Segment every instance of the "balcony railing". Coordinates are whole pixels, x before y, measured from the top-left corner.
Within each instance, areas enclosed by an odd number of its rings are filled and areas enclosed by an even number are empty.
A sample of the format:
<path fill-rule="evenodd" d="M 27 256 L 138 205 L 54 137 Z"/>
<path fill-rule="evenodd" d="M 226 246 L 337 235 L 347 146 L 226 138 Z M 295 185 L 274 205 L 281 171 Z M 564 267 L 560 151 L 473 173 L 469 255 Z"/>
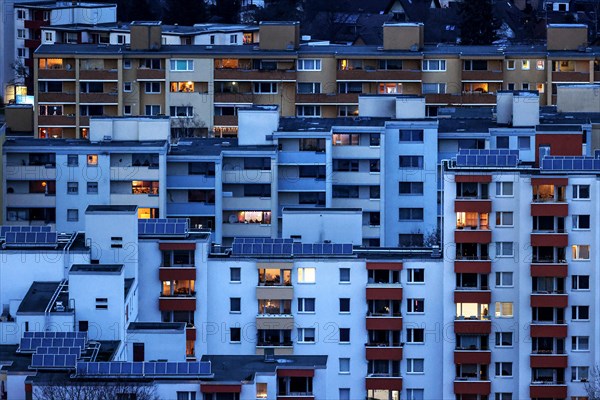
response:
<path fill-rule="evenodd" d="M 181 291 L 183 292 L 173 293 L 168 293 L 160 292 L 159 295 L 161 297 L 194 297 L 196 296 L 196 292 L 194 291 L 184 291 L 186 292 Z"/>
<path fill-rule="evenodd" d="M 292 341 L 282 342 L 274 342 L 262 341 L 258 341 L 257 344 L 258 347 L 289 347 L 293 346 L 293 342 Z"/>
<path fill-rule="evenodd" d="M 532 350 L 531 354 L 534 355 L 565 355 L 567 351 L 563 350 L 559 351 L 555 350 L 549 350 L 541 349 L 539 350 Z"/>
<path fill-rule="evenodd" d="M 455 260 L 468 261 L 488 261 L 490 260 L 489 256 L 468 255 L 460 255 L 456 254 Z"/>
<path fill-rule="evenodd" d="M 478 346 L 473 345 L 469 346 L 465 346 L 467 347 L 460 346 L 456 346 L 455 349 L 455 350 L 462 351 L 488 351 L 490 350 L 489 346 Z"/>
<path fill-rule="evenodd" d="M 539 379 L 533 379 L 531 382 L 532 385 L 564 385 L 566 384 L 564 380 L 552 379 L 554 378 L 547 379 L 543 379 L 537 378 Z"/>
<path fill-rule="evenodd" d="M 566 259 L 562 259 L 550 257 L 533 257 L 531 262 L 535 264 L 535 263 L 546 264 L 566 264 L 567 260 Z"/>
<path fill-rule="evenodd" d="M 403 347 L 404 343 L 400 342 L 368 342 L 364 344 L 367 347 Z"/>
<path fill-rule="evenodd" d="M 369 373 L 368 372 L 367 377 L 372 378 L 398 378 L 402 376 L 401 373 L 397 372 L 375 372 L 373 373 Z"/>
<path fill-rule="evenodd" d="M 556 294 L 563 295 L 567 293 L 563 290 L 536 290 L 532 291 L 532 294 L 541 295 L 558 295 Z"/>
<path fill-rule="evenodd" d="M 556 319 L 551 321 L 545 320 L 532 320 L 531 322 L 532 324 L 551 325 L 561 325 L 566 324 L 565 320 L 560 319 Z"/>
<path fill-rule="evenodd" d="M 490 315 L 486 315 L 484 316 L 455 316 L 455 321 L 488 321 L 492 318 L 491 317 Z"/>
<path fill-rule="evenodd" d="M 489 381 L 489 377 L 486 375 L 479 376 L 479 377 L 475 375 L 476 376 L 468 375 L 461 375 L 463 376 L 458 376 L 454 379 L 457 381 Z"/>
<path fill-rule="evenodd" d="M 480 285 L 478 286 L 457 286 L 455 290 L 458 291 L 486 291 L 490 290 L 489 286 Z"/>
<path fill-rule="evenodd" d="M 402 314 L 399 312 L 372 312 L 368 311 L 366 314 L 367 317 L 402 317 Z"/>

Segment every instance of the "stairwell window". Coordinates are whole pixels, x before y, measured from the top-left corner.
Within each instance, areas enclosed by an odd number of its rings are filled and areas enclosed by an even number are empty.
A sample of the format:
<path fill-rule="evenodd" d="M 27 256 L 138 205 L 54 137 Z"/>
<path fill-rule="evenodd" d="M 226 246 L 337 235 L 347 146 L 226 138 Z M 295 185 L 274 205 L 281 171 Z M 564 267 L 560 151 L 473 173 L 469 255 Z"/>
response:
<path fill-rule="evenodd" d="M 423 72 L 441 72 L 446 71 L 446 60 L 432 59 L 430 60 L 423 60 L 422 67 Z"/>
<path fill-rule="evenodd" d="M 590 199 L 590 186 L 588 185 L 573 185 L 573 199 Z"/>
<path fill-rule="evenodd" d="M 496 302 L 495 305 L 495 317 L 498 318 L 511 318 L 514 316 L 513 311 L 513 303 L 511 302 Z"/>
<path fill-rule="evenodd" d="M 573 224 L 573 229 L 576 230 L 589 230 L 590 228 L 590 215 L 574 215 L 572 216 Z"/>
<path fill-rule="evenodd" d="M 495 365 L 495 376 L 498 377 L 511 377 L 513 376 L 512 367 L 512 363 L 510 362 L 496 362 Z"/>
<path fill-rule="evenodd" d="M 514 254 L 514 249 L 513 242 L 497 242 L 496 245 L 496 257 L 512 257 Z"/>
<path fill-rule="evenodd" d="M 170 70 L 175 72 L 178 71 L 193 71 L 194 69 L 194 65 L 193 60 L 171 60 L 170 63 Z"/>
<path fill-rule="evenodd" d="M 575 260 L 589 260 L 590 258 L 590 246 L 588 245 L 572 245 L 572 259 Z"/>
<path fill-rule="evenodd" d="M 297 61 L 297 70 L 300 71 L 321 71 L 321 60 L 319 59 L 301 59 Z"/>
<path fill-rule="evenodd" d="M 420 344 L 424 343 L 424 329 L 422 328 L 408 328 L 406 331 L 406 338 L 407 343 L 411 343 Z"/>
<path fill-rule="evenodd" d="M 589 351 L 589 336 L 573 336 L 572 339 L 572 351 Z"/>
<path fill-rule="evenodd" d="M 575 291 L 579 291 L 590 290 L 590 276 L 588 275 L 573 275 L 572 278 L 572 290 Z"/>
<path fill-rule="evenodd" d="M 316 269 L 313 267 L 301 267 L 299 268 L 298 269 L 298 283 L 315 283 L 316 281 Z"/>
<path fill-rule="evenodd" d="M 590 317 L 589 316 L 589 306 L 585 306 L 581 305 L 583 306 L 573 306 L 571 307 L 572 313 L 572 320 L 575 321 L 588 321 Z"/>
<path fill-rule="evenodd" d="M 587 382 L 589 377 L 589 367 L 585 366 L 574 366 L 570 368 L 572 372 L 571 381 L 573 382 Z"/>

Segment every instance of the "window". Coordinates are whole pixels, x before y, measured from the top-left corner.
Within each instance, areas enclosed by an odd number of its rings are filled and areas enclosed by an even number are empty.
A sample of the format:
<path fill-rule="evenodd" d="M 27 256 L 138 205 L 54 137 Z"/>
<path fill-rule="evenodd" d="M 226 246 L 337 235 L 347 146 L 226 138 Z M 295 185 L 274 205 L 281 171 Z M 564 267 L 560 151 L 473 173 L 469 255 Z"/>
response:
<path fill-rule="evenodd" d="M 495 400 L 512 400 L 512 393 L 507 392 L 505 393 L 497 393 L 499 392 L 495 393 Z"/>
<path fill-rule="evenodd" d="M 424 329 L 422 328 L 407 328 L 406 333 L 406 339 L 407 343 L 424 343 Z"/>
<path fill-rule="evenodd" d="M 411 247 L 423 247 L 423 234 L 399 234 L 399 247 L 404 247 L 402 248 Z"/>
<path fill-rule="evenodd" d="M 192 93 L 194 92 L 195 87 L 195 83 L 191 81 L 184 81 L 180 82 L 174 81 L 170 83 L 170 92 Z"/>
<path fill-rule="evenodd" d="M 296 109 L 296 113 L 298 117 L 320 117 L 321 115 L 321 108 L 320 106 L 308 105 L 305 105 L 301 106 L 297 106 Z"/>
<path fill-rule="evenodd" d="M 351 93 L 359 93 L 359 94 L 363 92 L 363 84 L 360 82 L 340 82 L 342 83 L 338 83 L 338 91 L 340 94 Z"/>
<path fill-rule="evenodd" d="M 78 194 L 78 182 L 67 182 L 67 194 Z"/>
<path fill-rule="evenodd" d="M 516 66 L 515 60 L 507 60 L 507 70 L 514 70 Z"/>
<path fill-rule="evenodd" d="M 17 57 L 23 58 L 28 56 L 26 54 L 26 49 L 24 48 L 17 48 Z"/>
<path fill-rule="evenodd" d="M 354 134 L 350 133 L 334 133 L 332 136 L 332 144 L 335 146 L 358 146 L 360 143 L 360 135 L 357 133 Z"/>
<path fill-rule="evenodd" d="M 522 150 L 529 150 L 531 146 L 530 143 L 530 137 L 528 136 L 519 136 L 518 139 L 518 148 Z"/>
<path fill-rule="evenodd" d="M 496 287 L 513 287 L 513 272 L 497 272 L 495 273 L 496 279 Z"/>
<path fill-rule="evenodd" d="M 572 278 L 572 290 L 576 291 L 579 290 L 589 290 L 590 288 L 590 276 L 588 275 L 573 275 Z"/>
<path fill-rule="evenodd" d="M 298 328 L 298 342 L 303 343 L 314 343 L 315 341 L 315 328 Z"/>
<path fill-rule="evenodd" d="M 145 82 L 145 93 L 148 94 L 157 94 L 161 93 L 161 83 L 159 82 Z"/>
<path fill-rule="evenodd" d="M 344 374 L 349 374 L 350 372 L 350 358 L 339 358 L 339 373 Z"/>
<path fill-rule="evenodd" d="M 545 92 L 545 84 L 543 83 L 537 83 L 536 85 L 536 89 L 540 94 Z"/>
<path fill-rule="evenodd" d="M 342 283 L 349 283 L 350 281 L 350 268 L 340 268 L 339 271 L 339 282 Z"/>
<path fill-rule="evenodd" d="M 350 400 L 350 389 L 348 388 L 340 388 L 339 391 L 339 400 Z"/>
<path fill-rule="evenodd" d="M 422 221 L 424 218 L 424 213 L 423 208 L 400 208 L 399 211 L 399 219 L 400 221 L 411 220 L 415 220 Z"/>
<path fill-rule="evenodd" d="M 238 40 L 236 39 L 238 39 L 236 34 L 234 34 L 229 36 L 229 43 L 232 44 L 237 44 Z"/>
<path fill-rule="evenodd" d="M 314 313 L 315 311 L 315 298 L 298 298 L 298 312 L 301 313 Z"/>
<path fill-rule="evenodd" d="M 53 36 L 53 32 L 45 32 L 45 36 L 44 34 L 45 40 L 47 42 L 52 42 L 54 41 Z"/>
<path fill-rule="evenodd" d="M 276 94 L 277 92 L 277 83 L 275 82 L 255 82 L 253 86 L 253 93 L 258 94 Z"/>
<path fill-rule="evenodd" d="M 423 142 L 423 130 L 401 130 L 403 129 L 399 130 L 399 141 L 402 142 Z"/>
<path fill-rule="evenodd" d="M 572 245 L 572 259 L 575 260 L 589 260 L 590 258 L 590 246 L 588 245 Z"/>
<path fill-rule="evenodd" d="M 192 106 L 170 106 L 170 116 L 173 117 L 193 117 L 194 115 L 194 110 Z"/>
<path fill-rule="evenodd" d="M 572 315 L 572 320 L 589 320 L 589 306 L 573 306 L 571 307 Z"/>
<path fill-rule="evenodd" d="M 590 215 L 574 215 L 572 216 L 573 222 L 573 229 L 583 230 L 587 230 L 590 229 Z"/>
<path fill-rule="evenodd" d="M 267 387 L 267 383 L 258 383 L 257 381 L 256 386 L 256 399 L 266 399 L 268 394 Z"/>
<path fill-rule="evenodd" d="M 545 68 L 545 60 L 537 60 L 536 63 L 536 70 L 544 70 Z"/>
<path fill-rule="evenodd" d="M 358 108 L 358 106 L 352 105 L 342 105 L 338 106 L 338 116 L 343 117 L 359 116 Z"/>
<path fill-rule="evenodd" d="M 496 256 L 499 257 L 511 257 L 514 255 L 513 248 L 513 242 L 497 242 L 496 245 Z"/>
<path fill-rule="evenodd" d="M 423 157 L 421 156 L 399 156 L 399 168 L 403 169 L 404 168 L 409 168 L 422 169 L 423 167 Z"/>
<path fill-rule="evenodd" d="M 446 60 L 440 60 L 432 59 L 430 60 L 423 60 L 422 67 L 422 71 L 427 72 L 435 72 L 446 71 Z"/>
<path fill-rule="evenodd" d="M 139 64 L 141 68 L 145 69 L 149 69 L 160 70 L 161 68 L 161 59 L 142 59 Z"/>
<path fill-rule="evenodd" d="M 67 158 L 67 166 L 74 167 L 78 166 L 78 156 L 76 155 L 68 155 Z"/>
<path fill-rule="evenodd" d="M 424 372 L 424 359 L 418 358 L 420 359 L 414 359 L 408 358 L 407 361 L 407 373 L 412 374 L 423 374 Z"/>
<path fill-rule="evenodd" d="M 16 11 L 17 19 L 20 20 L 25 20 L 27 16 L 27 14 L 26 10 L 21 9 L 17 9 Z"/>
<path fill-rule="evenodd" d="M 512 377 L 512 363 L 510 362 L 496 362 L 495 365 L 495 376 L 498 377 Z"/>
<path fill-rule="evenodd" d="M 315 283 L 316 279 L 316 269 L 313 267 L 301 267 L 299 268 L 298 269 L 298 283 Z"/>
<path fill-rule="evenodd" d="M 399 185 L 399 195 L 422 195 L 423 193 L 423 182 L 400 182 Z"/>
<path fill-rule="evenodd" d="M 123 68 L 126 69 L 131 69 L 132 65 L 131 61 L 130 59 L 127 59 L 123 60 Z"/>
<path fill-rule="evenodd" d="M 513 182 L 496 182 L 496 196 L 499 197 L 509 197 L 513 196 Z"/>
<path fill-rule="evenodd" d="M 196 400 L 196 392 L 190 392 L 184 391 L 186 392 L 181 391 L 177 391 L 176 393 L 177 395 L 177 399 L 175 400 Z"/>
<path fill-rule="evenodd" d="M 378 93 L 381 94 L 401 94 L 402 92 L 402 83 L 380 83 Z"/>
<path fill-rule="evenodd" d="M 237 313 L 241 312 L 241 298 L 230 298 L 230 313 Z"/>
<path fill-rule="evenodd" d="M 512 91 L 516 90 L 515 89 L 515 83 L 507 83 L 507 90 Z"/>
<path fill-rule="evenodd" d="M 496 302 L 495 305 L 495 317 L 498 318 L 512 318 L 513 316 L 513 303 L 511 302 Z"/>
<path fill-rule="evenodd" d="M 422 86 L 422 93 L 425 94 L 445 94 L 446 92 L 446 83 L 423 83 Z"/>
<path fill-rule="evenodd" d="M 410 283 L 424 283 L 424 271 L 426 271 L 422 268 L 411 268 L 407 270 L 407 282 Z"/>
<path fill-rule="evenodd" d="M 513 333 L 511 332 L 496 332 L 495 335 L 495 346 L 498 347 L 512 347 L 513 345 Z"/>
<path fill-rule="evenodd" d="M 96 309 L 104 309 L 104 310 L 108 309 L 108 299 L 106 298 L 97 298 L 95 299 L 96 303 Z"/>
<path fill-rule="evenodd" d="M 124 82 L 123 85 L 123 91 L 126 92 L 132 92 L 132 82 Z"/>
<path fill-rule="evenodd" d="M 123 115 L 131 115 L 132 113 L 132 106 L 130 105 L 124 105 L 123 108 Z"/>
<path fill-rule="evenodd" d="M 529 70 L 530 68 L 530 60 L 522 60 L 521 65 L 521 69 L 524 70 Z"/>
<path fill-rule="evenodd" d="M 230 329 L 230 342 L 235 343 L 241 343 L 241 328 L 237 327 L 233 327 L 231 328 Z"/>
<path fill-rule="evenodd" d="M 339 312 L 342 313 L 349 313 L 350 311 L 350 298 L 340 298 L 339 301 Z"/>
<path fill-rule="evenodd" d="M 193 71 L 194 69 L 194 64 L 193 60 L 171 60 L 170 63 L 170 70 L 173 71 Z"/>
<path fill-rule="evenodd" d="M 313 83 L 298 83 L 297 86 L 297 93 L 302 94 L 313 94 L 320 93 L 321 91 L 321 85 L 318 81 Z"/>
<path fill-rule="evenodd" d="M 237 267 L 230 267 L 230 282 L 241 282 L 241 268 Z"/>
<path fill-rule="evenodd" d="M 528 83 L 522 83 L 522 90 L 530 90 L 530 84 Z"/>
<path fill-rule="evenodd" d="M 422 298 L 408 298 L 407 301 L 407 313 L 424 313 L 424 299 Z"/>
<path fill-rule="evenodd" d="M 300 59 L 297 63 L 297 70 L 300 71 L 320 71 L 321 69 L 321 60 L 319 59 Z"/>
<path fill-rule="evenodd" d="M 572 366 L 571 369 L 572 374 L 571 375 L 571 381 L 576 382 L 586 382 L 588 381 L 589 373 L 589 367 L 585 366 Z"/>
<path fill-rule="evenodd" d="M 160 114 L 161 113 L 161 109 L 160 105 L 146 105 L 145 108 L 145 115 L 148 116 L 156 116 Z"/>
<path fill-rule="evenodd" d="M 496 137 L 496 147 L 499 149 L 508 149 L 509 147 L 509 137 L 507 136 L 500 136 Z"/>
<path fill-rule="evenodd" d="M 573 185 L 573 199 L 590 199 L 590 186 L 588 185 Z"/>
<path fill-rule="evenodd" d="M 424 389 L 418 388 L 420 389 L 406 389 L 407 393 L 407 400 L 424 400 Z M 395 397 L 392 398 L 399 398 L 399 396 Z M 371 398 L 371 396 L 368 397 Z"/>
<path fill-rule="evenodd" d="M 587 336 L 573 336 L 572 339 L 572 350 L 575 351 L 589 351 L 589 337 Z"/>
<path fill-rule="evenodd" d="M 340 328 L 339 331 L 339 342 L 342 343 L 349 343 L 350 341 L 350 328 Z"/>
<path fill-rule="evenodd" d="M 98 194 L 98 182 L 87 182 L 87 194 Z"/>
<path fill-rule="evenodd" d="M 499 227 L 513 226 L 513 212 L 496 212 L 496 226 Z"/>
<path fill-rule="evenodd" d="M 87 155 L 87 165 L 90 166 L 97 166 L 98 164 L 98 155 L 94 154 L 91 154 Z"/>
<path fill-rule="evenodd" d="M 26 39 L 26 30 L 24 29 L 17 29 L 17 38 L 20 39 Z"/>
<path fill-rule="evenodd" d="M 77 222 L 79 220 L 78 215 L 78 210 L 76 209 L 68 209 L 67 212 L 67 221 L 73 222 Z"/>

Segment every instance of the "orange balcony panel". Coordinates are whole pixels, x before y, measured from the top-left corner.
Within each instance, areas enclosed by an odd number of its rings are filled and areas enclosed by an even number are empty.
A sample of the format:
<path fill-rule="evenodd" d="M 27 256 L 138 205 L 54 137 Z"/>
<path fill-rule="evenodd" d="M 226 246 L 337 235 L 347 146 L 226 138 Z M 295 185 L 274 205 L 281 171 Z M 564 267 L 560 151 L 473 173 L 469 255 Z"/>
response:
<path fill-rule="evenodd" d="M 468 261 L 456 260 L 454 263 L 454 269 L 455 273 L 472 273 L 487 274 L 491 273 L 491 261 Z"/>
<path fill-rule="evenodd" d="M 75 103 L 76 97 L 74 93 L 61 93 L 43 92 L 39 92 L 38 95 L 38 102 L 48 102 L 53 103 L 51 102 L 62 103 Z"/>
<path fill-rule="evenodd" d="M 454 355 L 454 364 L 478 364 L 489 365 L 491 362 L 491 351 L 483 351 L 471 350 L 469 351 L 455 350 Z"/>
<path fill-rule="evenodd" d="M 568 184 L 568 178 L 557 178 L 559 177 L 553 178 L 532 178 L 531 181 L 531 186 L 546 185 L 567 186 Z"/>
<path fill-rule="evenodd" d="M 402 300 L 403 291 L 401 287 L 395 288 L 366 288 L 366 300 Z"/>
<path fill-rule="evenodd" d="M 118 93 L 80 93 L 80 103 L 106 103 L 113 104 L 118 103 Z"/>
<path fill-rule="evenodd" d="M 38 124 L 44 126 L 48 125 L 63 126 L 75 126 L 76 122 L 76 117 L 67 116 L 61 115 L 63 116 L 46 116 L 40 115 L 38 118 Z"/>
<path fill-rule="evenodd" d="M 366 347 L 366 360 L 402 360 L 403 356 L 403 347 Z"/>
<path fill-rule="evenodd" d="M 50 21 L 40 20 L 25 20 L 24 23 L 25 28 L 30 29 L 37 30 L 44 26 L 46 26 L 50 25 Z"/>
<path fill-rule="evenodd" d="M 563 399 L 567 397 L 567 386 L 558 384 L 554 385 L 550 384 L 536 385 L 532 384 L 530 387 L 530 398 L 544 398 L 559 399 Z"/>
<path fill-rule="evenodd" d="M 319 93 L 312 94 L 296 94 L 296 103 L 314 103 L 327 104 L 350 103 L 354 104 L 358 103 L 358 94 L 352 93 L 337 94 Z"/>
<path fill-rule="evenodd" d="M 550 337 L 563 338 L 567 337 L 567 325 L 549 324 L 531 324 L 530 329 L 530 337 Z"/>
<path fill-rule="evenodd" d="M 538 233 L 531 233 L 531 246 L 545 246 L 560 247 L 564 247 L 568 246 L 568 234 L 564 233 L 550 233 L 546 234 Z"/>
<path fill-rule="evenodd" d="M 163 281 L 182 280 L 196 280 L 196 268 L 187 268 L 167 267 L 159 268 L 159 280 Z"/>
<path fill-rule="evenodd" d="M 402 390 L 402 377 L 366 377 L 366 389 L 369 390 L 398 390 L 398 391 Z"/>
<path fill-rule="evenodd" d="M 568 264 L 531 264 L 531 276 L 534 277 L 563 277 L 563 278 L 568 276 Z"/>
<path fill-rule="evenodd" d="M 461 200 L 455 200 L 455 212 L 471 212 L 486 213 L 490 213 L 492 209 L 492 205 L 490 200 Z"/>
<path fill-rule="evenodd" d="M 341 80 L 378 81 L 382 80 L 393 81 L 420 81 L 422 76 L 422 72 L 417 70 L 371 70 L 356 69 L 352 70 L 337 70 L 337 80 Z"/>
<path fill-rule="evenodd" d="M 194 327 L 187 327 L 186 330 L 186 340 L 195 341 L 196 339 L 196 328 Z"/>
<path fill-rule="evenodd" d="M 567 368 L 568 364 L 568 355 L 530 355 L 530 368 Z"/>
<path fill-rule="evenodd" d="M 117 70 L 80 70 L 80 74 L 79 79 L 82 80 L 118 80 L 118 74 Z"/>
<path fill-rule="evenodd" d="M 564 203 L 531 203 L 531 216 L 555 216 L 564 217 L 568 216 L 568 204 Z"/>
<path fill-rule="evenodd" d="M 473 395 L 489 395 L 491 390 L 491 383 L 488 381 L 454 381 L 454 394 Z"/>
<path fill-rule="evenodd" d="M 568 294 L 532 294 L 530 300 L 531 307 L 545 307 L 560 308 L 564 308 L 568 306 Z"/>
<path fill-rule="evenodd" d="M 252 81 L 296 81 L 296 70 L 257 70 L 235 69 L 214 69 L 214 80 Z"/>
<path fill-rule="evenodd" d="M 159 300 L 159 307 L 160 311 L 196 311 L 196 298 L 194 297 L 187 298 L 179 297 L 161 297 Z"/>
<path fill-rule="evenodd" d="M 492 239 L 492 234 L 490 230 L 455 230 L 454 237 L 455 243 L 491 243 Z"/>
<path fill-rule="evenodd" d="M 460 183 L 468 182 L 487 183 L 491 183 L 492 181 L 492 176 L 490 175 L 456 175 L 455 178 L 455 182 L 462 182 Z"/>
<path fill-rule="evenodd" d="M 458 291 L 458 290 L 454 292 L 454 303 L 467 303 L 490 304 L 491 302 L 491 291 L 480 291 L 476 290 L 470 291 Z"/>
<path fill-rule="evenodd" d="M 367 317 L 366 322 L 366 330 L 401 330 L 403 321 L 402 317 Z"/>
<path fill-rule="evenodd" d="M 487 320 L 454 320 L 454 332 L 457 334 L 491 334 L 491 321 Z"/>
<path fill-rule="evenodd" d="M 402 270 L 403 266 L 403 262 L 367 262 L 366 264 L 367 270 L 389 270 L 398 271 Z"/>
<path fill-rule="evenodd" d="M 25 47 L 36 50 L 42 42 L 40 40 L 32 39 L 26 39 L 25 42 Z"/>

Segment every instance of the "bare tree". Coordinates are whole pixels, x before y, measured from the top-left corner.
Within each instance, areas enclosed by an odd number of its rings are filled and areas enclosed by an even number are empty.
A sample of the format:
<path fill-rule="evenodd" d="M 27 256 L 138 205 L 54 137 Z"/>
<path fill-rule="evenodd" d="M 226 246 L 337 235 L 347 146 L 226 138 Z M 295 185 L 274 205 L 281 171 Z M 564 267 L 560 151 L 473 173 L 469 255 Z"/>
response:
<path fill-rule="evenodd" d="M 587 382 L 585 382 L 584 386 L 587 393 L 588 400 L 600 400 L 600 369 L 597 365 L 590 369 Z"/>
<path fill-rule="evenodd" d="M 205 137 L 207 134 L 207 130 L 201 128 L 206 128 L 206 123 L 200 118 L 198 114 L 194 112 L 192 116 L 180 115 L 171 118 L 171 129 L 173 138 Z M 193 109 L 190 103 L 180 107 L 188 109 Z"/>
<path fill-rule="evenodd" d="M 14 96 L 14 102 L 16 102 L 17 90 L 17 86 L 21 86 L 26 85 L 28 81 L 30 76 L 29 74 L 28 67 L 24 65 L 23 60 L 17 59 L 9 65 L 13 73 L 13 78 L 9 82 L 13 88 Z"/>
<path fill-rule="evenodd" d="M 156 386 L 151 382 L 135 382 L 116 380 L 96 382 L 72 380 L 65 377 L 65 379 L 55 381 L 36 384 L 33 389 L 33 399 L 54 400 L 128 400 L 132 399 L 139 400 L 160 400 L 156 393 Z"/>

